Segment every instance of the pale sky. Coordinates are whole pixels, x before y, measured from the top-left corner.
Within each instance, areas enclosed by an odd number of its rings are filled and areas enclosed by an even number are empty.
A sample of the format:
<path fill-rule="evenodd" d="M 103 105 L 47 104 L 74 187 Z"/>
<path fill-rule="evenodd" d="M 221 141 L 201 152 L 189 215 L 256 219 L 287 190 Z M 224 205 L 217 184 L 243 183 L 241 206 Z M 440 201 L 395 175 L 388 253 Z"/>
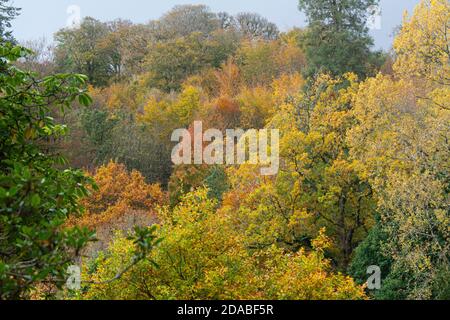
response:
<path fill-rule="evenodd" d="M 177 4 L 204 4 L 208 6 L 215 12 L 224 11 L 234 14 L 241 12 L 256 12 L 276 23 L 283 32 L 295 26 L 305 26 L 304 17 L 297 9 L 297 0 L 171 0 L 43 0 L 14 0 L 14 5 L 22 8 L 22 14 L 13 23 L 14 36 L 20 41 L 29 40 L 44 37 L 51 41 L 55 32 L 66 25 L 70 14 L 66 12 L 71 5 L 79 6 L 82 17 L 89 16 L 105 21 L 120 18 L 127 19 L 139 23 L 145 22 L 158 18 Z M 381 18 L 381 29 L 370 31 L 375 40 L 375 48 L 390 49 L 392 42 L 392 34 L 395 27 L 400 25 L 404 11 L 408 9 L 409 13 L 420 0 L 381 0 L 382 13 Z"/>

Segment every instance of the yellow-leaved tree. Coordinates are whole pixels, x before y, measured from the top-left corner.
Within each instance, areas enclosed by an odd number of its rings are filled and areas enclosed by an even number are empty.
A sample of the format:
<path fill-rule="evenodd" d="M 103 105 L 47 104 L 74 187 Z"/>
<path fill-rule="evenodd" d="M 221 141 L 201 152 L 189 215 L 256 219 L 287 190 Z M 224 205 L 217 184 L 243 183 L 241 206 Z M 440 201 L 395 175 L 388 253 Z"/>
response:
<path fill-rule="evenodd" d="M 329 245 L 329 239 L 321 232 L 313 243 L 313 248 L 309 251 L 301 250 L 294 254 L 286 252 L 274 246 L 261 250 L 253 251 L 246 248 L 243 234 L 236 227 L 234 219 L 226 214 L 216 212 L 216 201 L 208 198 L 208 190 L 200 189 L 184 196 L 180 204 L 173 209 L 163 208 L 158 213 L 162 223 L 157 234 L 164 239 L 153 251 L 146 261 L 141 262 L 117 281 L 87 286 L 80 298 L 85 299 L 268 299 L 365 299 L 364 287 L 355 285 L 352 279 L 344 275 L 331 272 L 330 262 L 324 258 L 324 251 Z M 120 270 L 122 264 L 131 261 L 133 247 L 132 243 L 119 234 L 106 253 L 85 267 L 83 278 L 91 282 L 99 283 L 112 277 Z"/>
<path fill-rule="evenodd" d="M 377 253 L 379 260 L 389 260 L 389 269 L 378 297 L 393 299 L 424 299 L 449 297 L 450 253 L 450 209 L 449 205 L 450 163 L 450 104 L 450 58 L 449 51 L 450 3 L 445 0 L 423 0 L 416 8 L 411 18 L 406 18 L 395 42 L 397 57 L 394 65 L 395 77 L 378 76 L 362 83 L 354 100 L 354 114 L 357 124 L 348 134 L 352 157 L 360 163 L 374 190 L 381 216 L 381 229 L 384 234 Z M 357 260 L 364 256 L 371 256 L 371 252 L 361 251 Z"/>
<path fill-rule="evenodd" d="M 74 226 L 85 227 L 95 230 L 98 242 L 94 243 L 88 247 L 86 254 L 90 256 L 94 255 L 98 251 L 106 248 L 115 234 L 115 230 L 130 231 L 136 226 L 144 227 L 157 222 L 156 208 L 165 203 L 166 196 L 159 185 L 151 185 L 146 183 L 145 179 L 139 172 L 135 171 L 129 172 L 124 165 L 113 162 L 98 168 L 93 176 L 98 188 L 91 190 L 91 195 L 82 200 L 85 211 L 80 217 L 73 218 L 68 221 L 69 225 Z"/>
<path fill-rule="evenodd" d="M 359 163 L 350 158 L 349 149 L 346 138 L 355 121 L 352 112 L 352 102 L 358 87 L 355 76 L 349 75 L 342 79 L 333 79 L 327 76 L 320 76 L 308 94 L 289 95 L 269 124 L 269 128 L 279 128 L 281 132 L 280 150 L 281 164 L 279 174 L 273 177 L 260 177 L 255 167 L 244 165 L 230 171 L 231 191 L 225 195 L 223 209 L 239 221 L 239 227 L 247 236 L 246 241 L 249 247 L 256 248 L 269 247 L 274 244 L 295 251 L 311 245 L 311 241 L 324 226 L 334 245 L 329 250 L 339 263 L 341 268 L 345 269 L 350 261 L 354 249 L 365 236 L 372 223 L 376 204 L 373 198 L 370 184 L 361 172 Z M 314 105 L 313 109 L 304 109 L 309 105 Z"/>

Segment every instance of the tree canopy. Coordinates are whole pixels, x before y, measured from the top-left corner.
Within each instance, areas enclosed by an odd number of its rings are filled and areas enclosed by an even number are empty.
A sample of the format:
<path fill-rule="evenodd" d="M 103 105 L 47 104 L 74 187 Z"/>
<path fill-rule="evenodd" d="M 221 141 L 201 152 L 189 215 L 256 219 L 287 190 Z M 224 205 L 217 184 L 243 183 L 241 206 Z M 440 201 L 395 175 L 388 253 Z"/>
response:
<path fill-rule="evenodd" d="M 215 12 L 203 5 L 178 5 L 158 19 L 140 25 L 127 20 L 101 21 L 87 16 L 78 28 L 64 28 L 55 34 L 55 48 L 40 42 L 29 42 L 34 52 L 3 40 L 0 49 L 0 299 L 91 299 L 208 300 L 285 299 L 290 300 L 449 299 L 450 223 L 449 197 L 450 69 L 449 35 L 450 3 L 446 0 L 421 0 L 412 14 L 406 14 L 395 36 L 392 54 L 374 52 L 366 21 L 378 0 L 299 0 L 299 8 L 307 14 L 308 27 L 283 31 L 259 14 Z M 229 151 L 229 157 L 245 153 L 248 161 L 230 164 L 193 161 L 192 165 L 171 162 L 175 145 L 173 132 L 184 132 L 183 155 L 209 151 L 220 159 L 225 144 L 237 144 L 246 149 Z M 65 287 L 68 267 L 80 266 L 80 291 Z M 264 140 L 252 141 L 251 134 L 269 132 L 273 141 L 264 157 Z M 276 157 L 277 171 L 270 175 L 261 174 L 268 155 Z M 381 288 L 368 287 L 369 270 L 380 269 Z M 3 26 L 7 26 L 17 11 L 3 8 Z"/>
<path fill-rule="evenodd" d="M 353 72 L 362 77 L 373 74 L 375 67 L 378 62 L 376 53 L 371 52 L 373 41 L 369 34 L 367 23 L 369 15 L 373 13 L 380 0 L 340 0 L 336 1 L 320 0 L 299 0 L 299 9 L 306 14 L 309 26 L 305 36 L 305 50 L 309 63 L 306 75 L 312 76 L 322 72 L 328 72 L 334 76 L 341 76 L 348 72 Z"/>

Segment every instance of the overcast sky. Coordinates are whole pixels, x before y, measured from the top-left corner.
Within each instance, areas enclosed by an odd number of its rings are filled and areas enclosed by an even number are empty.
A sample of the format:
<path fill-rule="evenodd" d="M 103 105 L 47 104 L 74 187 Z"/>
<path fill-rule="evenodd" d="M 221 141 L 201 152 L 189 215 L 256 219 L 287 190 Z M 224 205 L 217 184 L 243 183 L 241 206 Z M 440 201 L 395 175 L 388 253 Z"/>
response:
<path fill-rule="evenodd" d="M 204 4 L 209 6 L 214 12 L 225 11 L 233 14 L 244 11 L 257 12 L 277 24 L 282 31 L 288 30 L 294 26 L 305 26 L 304 17 L 297 9 L 298 0 L 206 0 L 200 1 L 190 0 L 67 0 L 14 0 L 14 5 L 22 8 L 22 13 L 13 24 L 14 33 L 16 38 L 21 41 L 39 38 L 44 36 L 51 41 L 53 33 L 65 26 L 70 15 L 66 12 L 71 5 L 79 6 L 82 17 L 89 16 L 105 21 L 120 18 L 128 19 L 137 22 L 146 22 L 157 18 L 177 4 Z M 390 49 L 392 42 L 393 29 L 401 23 L 403 12 L 407 9 L 410 13 L 419 0 L 381 0 L 382 15 L 381 20 L 381 29 L 371 31 L 375 41 L 376 48 Z"/>

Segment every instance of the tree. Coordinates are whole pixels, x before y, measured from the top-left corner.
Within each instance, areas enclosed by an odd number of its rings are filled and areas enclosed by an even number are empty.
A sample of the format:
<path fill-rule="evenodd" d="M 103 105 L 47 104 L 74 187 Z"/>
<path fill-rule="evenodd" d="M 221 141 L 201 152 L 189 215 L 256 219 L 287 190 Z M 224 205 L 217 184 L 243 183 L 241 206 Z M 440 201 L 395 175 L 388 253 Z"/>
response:
<path fill-rule="evenodd" d="M 174 207 L 179 204 L 184 196 L 194 190 L 205 187 L 208 189 L 208 197 L 216 201 L 220 204 L 224 194 L 229 188 L 225 169 L 221 166 L 195 165 L 197 166 L 189 165 L 182 165 L 175 167 L 169 181 L 168 189 L 170 196 L 170 205 Z"/>
<path fill-rule="evenodd" d="M 430 299 L 443 292 L 435 292 L 434 286 L 441 283 L 440 276 L 448 272 L 449 249 L 448 166 L 448 130 L 444 129 L 449 120 L 449 112 L 441 109 L 428 100 L 422 102 L 415 97 L 416 88 L 411 82 L 403 80 L 396 81 L 380 76 L 362 85 L 355 101 L 355 112 L 358 123 L 349 134 L 349 143 L 354 157 L 363 163 L 364 175 L 368 177 L 378 201 L 378 209 L 382 214 L 383 230 L 388 236 L 381 250 L 392 258 L 392 269 L 387 278 L 391 286 L 383 289 L 383 296 L 390 298 L 401 288 L 401 297 L 411 299 Z"/>
<path fill-rule="evenodd" d="M 10 30 L 8 30 L 11 26 L 11 22 L 15 17 L 19 15 L 21 9 L 14 7 L 9 4 L 10 0 L 0 0 L 0 42 L 3 43 L 4 41 L 15 42 L 15 41 Z"/>
<path fill-rule="evenodd" d="M 261 87 L 256 87 L 251 89 L 243 88 L 240 93 L 236 98 L 239 106 L 241 127 L 245 129 L 263 129 L 274 114 L 275 110 L 273 100 L 272 92 Z"/>
<path fill-rule="evenodd" d="M 92 84 L 98 86 L 105 86 L 110 83 L 127 79 L 144 72 L 143 65 L 145 58 L 155 37 L 149 25 L 136 25 L 126 20 L 119 19 L 104 23 L 87 16 L 82 22 L 79 28 L 68 28 L 60 30 L 55 36 L 56 45 L 55 52 L 55 61 L 60 70 L 82 72 L 88 75 Z"/>
<path fill-rule="evenodd" d="M 450 5 L 448 1 L 442 0 L 432 0 L 428 1 L 421 1 L 419 5 L 415 8 L 414 13 L 410 19 L 405 15 L 403 23 L 398 35 L 395 39 L 394 43 L 394 47 L 397 58 L 394 65 L 395 73 L 403 78 L 411 79 L 418 88 L 422 88 L 423 91 L 418 93 L 422 99 L 428 99 L 441 108 L 450 110 L 449 98 L 450 96 L 450 82 L 449 78 L 450 70 L 450 52 L 448 34 L 450 28 L 448 22 L 450 18 Z"/>
<path fill-rule="evenodd" d="M 77 97 L 84 106 L 90 104 L 90 99 L 85 92 L 86 77 L 79 75 L 63 75 L 49 76 L 43 79 L 34 78 L 33 74 L 21 71 L 12 65 L 17 59 L 27 56 L 31 52 L 21 47 L 13 47 L 10 43 L 0 46 L 0 68 L 2 75 L 0 82 L 1 99 L 0 100 L 0 129 L 2 133 L 0 143 L 0 299 L 13 299 L 26 298 L 31 287 L 37 283 L 47 281 L 61 287 L 67 277 L 66 271 L 72 260 L 92 237 L 90 232 L 77 228 L 69 229 L 62 227 L 68 216 L 80 213 L 82 208 L 77 201 L 88 193 L 87 187 L 91 182 L 82 172 L 69 169 L 64 170 L 58 169 L 58 165 L 66 163 L 63 157 L 48 152 L 42 146 L 44 142 L 56 137 L 63 136 L 67 131 L 67 126 L 56 124 L 49 114 L 51 108 L 67 108 Z"/>
<path fill-rule="evenodd" d="M 252 253 L 244 247 L 243 234 L 236 232 L 237 228 L 230 216 L 216 212 L 217 202 L 208 197 L 208 190 L 201 188 L 183 196 L 181 203 L 173 209 L 163 207 L 159 213 L 162 224 L 158 229 L 158 235 L 165 238 L 153 252 L 151 259 L 154 263 L 144 261 L 138 265 L 119 282 L 87 286 L 81 298 L 86 299 L 146 299 L 150 300 L 181 299 L 191 300 L 216 299 L 364 299 L 363 287 L 355 285 L 351 278 L 331 272 L 329 261 L 324 258 L 324 251 L 330 242 L 322 232 L 314 242 L 314 248 L 312 252 L 301 251 L 290 255 L 279 249 L 271 248 Z M 107 252 L 94 261 L 90 270 L 85 269 L 84 275 L 98 283 L 116 273 L 121 261 L 130 261 L 131 244 L 123 236 L 119 236 Z"/>
<path fill-rule="evenodd" d="M 113 39 L 113 43 L 117 43 L 118 45 L 116 49 L 120 57 L 122 65 L 120 76 L 128 78 L 132 78 L 136 75 L 144 73 L 144 64 L 145 58 L 151 48 L 150 44 L 154 41 L 153 37 L 154 37 L 148 25 L 138 25 L 125 23 L 125 25 L 121 25 L 109 36 Z"/>
<path fill-rule="evenodd" d="M 275 24 L 270 22 L 265 18 L 258 14 L 252 13 L 239 13 L 235 18 L 237 29 L 242 35 L 248 39 L 253 40 L 257 39 L 262 40 L 274 40 L 278 38 L 279 32 L 278 28 Z"/>
<path fill-rule="evenodd" d="M 105 23 L 108 31 L 104 38 L 100 39 L 98 44 L 99 48 L 99 53 L 105 57 L 109 70 L 108 72 L 113 81 L 117 82 L 125 79 L 129 79 L 144 72 L 143 64 L 153 41 L 154 36 L 147 25 L 134 25 L 131 21 L 118 19 Z"/>
<path fill-rule="evenodd" d="M 136 170 L 129 172 L 123 164 L 116 163 L 111 161 L 106 165 L 98 168 L 93 178 L 97 185 L 96 190 L 91 190 L 90 196 L 82 201 L 84 205 L 86 212 L 84 216 L 95 215 L 100 215 L 112 207 L 118 205 L 123 202 L 134 209 L 139 210 L 149 211 L 159 205 L 163 204 L 164 194 L 158 185 L 150 185 L 145 182 L 145 178 Z"/>
<path fill-rule="evenodd" d="M 85 209 L 84 213 L 80 216 L 70 218 L 65 225 L 71 226 L 86 227 L 96 232 L 96 242 L 88 245 L 83 251 L 83 256 L 95 257 L 100 250 L 106 249 L 113 238 L 116 230 L 121 230 L 125 232 L 130 232 L 137 226 L 146 228 L 157 221 L 156 211 L 156 207 L 165 203 L 165 195 L 159 185 L 151 185 L 146 183 L 145 179 L 141 173 L 134 170 L 130 172 L 126 169 L 125 165 L 117 163 L 111 161 L 107 164 L 98 168 L 92 178 L 96 183 L 96 189 L 90 189 L 90 195 L 82 199 L 81 202 Z"/>
<path fill-rule="evenodd" d="M 143 174 L 147 181 L 167 185 L 171 172 L 171 164 L 170 159 L 171 151 L 170 144 L 160 136 L 160 132 L 146 124 L 137 121 L 135 116 L 132 112 L 120 111 L 111 111 L 103 108 L 83 111 L 81 116 L 82 144 L 83 142 L 82 151 L 92 158 L 90 165 L 102 165 L 107 163 L 112 160 L 125 164 L 129 170 L 137 170 Z"/>
<path fill-rule="evenodd" d="M 86 17 L 82 22 L 79 28 L 73 29 L 66 28 L 59 31 L 55 34 L 56 49 L 55 50 L 55 58 L 58 69 L 64 72 L 79 72 L 87 75 L 91 83 L 95 85 L 104 85 L 108 83 L 110 77 L 113 73 L 111 71 L 111 64 L 116 59 L 105 48 L 101 46 L 101 43 L 109 33 L 108 26 L 104 23 L 92 18 Z M 115 50 L 112 54 L 115 55 Z"/>
<path fill-rule="evenodd" d="M 369 35 L 368 31 L 367 22 L 368 17 L 372 12 L 380 0 L 342 0 L 338 1 L 320 0 L 299 0 L 299 9 L 305 12 L 309 25 L 308 29 L 304 38 L 304 46 L 308 61 L 308 68 L 306 75 L 310 77 L 322 72 L 328 72 L 335 76 L 340 76 L 348 72 L 353 72 L 362 78 L 373 73 L 373 61 L 377 58 L 376 54 L 371 53 L 370 49 L 374 42 Z"/>
<path fill-rule="evenodd" d="M 31 54 L 21 61 L 17 62 L 17 65 L 22 69 L 30 71 L 37 72 L 41 76 L 46 76 L 50 75 L 54 73 L 55 66 L 54 59 L 54 46 L 48 42 L 46 38 L 41 38 L 36 40 L 26 41 L 23 46 L 32 50 L 32 54 Z"/>
<path fill-rule="evenodd" d="M 237 29 L 236 20 L 233 16 L 226 12 L 219 12 L 217 15 L 220 24 L 219 24 L 221 29 L 228 30 L 234 30 L 236 27 Z"/>
<path fill-rule="evenodd" d="M 411 19 L 406 20 L 395 42 L 395 49 L 398 55 L 394 65 L 395 77 L 379 75 L 364 82 L 354 100 L 354 112 L 356 124 L 349 133 L 348 140 L 352 156 L 362 164 L 364 175 L 368 177 L 378 203 L 378 210 L 381 214 L 383 231 L 387 236 L 381 251 L 392 259 L 392 265 L 380 295 L 385 298 L 435 299 L 448 297 L 448 281 L 450 252 L 449 241 L 449 223 L 448 188 L 450 179 L 448 165 L 450 137 L 448 127 L 450 113 L 448 107 L 448 65 L 449 57 L 445 33 L 448 29 L 449 6 L 447 1 L 422 1 L 416 8 Z"/>
<path fill-rule="evenodd" d="M 365 284 L 369 276 L 367 270 L 369 266 L 377 266 L 380 268 L 382 280 L 382 292 L 392 292 L 392 284 L 387 290 L 385 281 L 390 273 L 392 264 L 392 258 L 382 249 L 386 241 L 388 241 L 388 236 L 383 227 L 381 217 L 377 217 L 377 221 L 368 234 L 366 238 L 355 250 L 353 258 L 349 267 L 348 272 L 355 280 L 359 284 Z M 378 290 L 370 294 L 379 299 L 383 299 L 384 294 L 381 294 Z M 400 290 L 397 290 L 397 294 L 396 299 L 405 299 L 406 297 L 401 295 Z"/>
<path fill-rule="evenodd" d="M 211 12 L 210 8 L 204 5 L 178 5 L 164 15 L 158 22 L 157 27 L 158 25 L 159 32 L 164 39 L 172 39 L 180 37 L 186 37 L 194 33 L 199 33 L 205 36 L 209 35 L 220 27 L 218 18 L 216 14 Z"/>
<path fill-rule="evenodd" d="M 202 96 L 200 90 L 191 86 L 186 86 L 180 94 L 174 99 L 170 99 L 168 98 L 159 100 L 155 97 L 151 97 L 144 109 L 144 113 L 137 119 L 141 122 L 149 126 L 158 133 L 161 138 L 170 140 L 173 130 L 180 128 L 187 128 L 192 124 L 195 119 L 196 114 L 200 108 Z"/>
<path fill-rule="evenodd" d="M 123 52 L 124 50 L 125 40 L 127 37 L 129 32 L 127 31 L 132 27 L 132 22 L 118 19 L 114 21 L 106 23 L 108 31 L 106 35 L 100 40 L 98 44 L 99 48 L 99 53 L 103 54 L 107 60 L 106 63 L 109 68 L 108 73 L 117 80 L 121 80 L 124 72 L 125 64 Z"/>
<path fill-rule="evenodd" d="M 172 38 L 165 42 L 158 42 L 152 49 L 146 59 L 146 66 L 149 73 L 149 84 L 154 87 L 158 88 L 167 92 L 180 90 L 184 80 L 193 75 L 209 67 L 215 67 L 217 68 L 233 54 L 236 48 L 236 43 L 232 37 L 225 37 L 219 32 L 205 40 L 201 33 L 193 33 L 186 37 L 180 38 Z"/>
<path fill-rule="evenodd" d="M 0 130 L 2 134 L 0 140 L 0 299 L 17 299 L 28 298 L 31 291 L 44 284 L 51 288 L 61 289 L 69 276 L 67 269 L 90 241 L 94 240 L 94 232 L 84 228 L 67 226 L 67 219 L 82 214 L 81 199 L 89 195 L 89 191 L 97 189 L 95 183 L 81 171 L 69 168 L 66 158 L 48 148 L 50 143 L 65 136 L 69 130 L 66 125 L 57 123 L 50 115 L 57 108 L 63 115 L 77 99 L 82 106 L 87 106 L 93 101 L 87 93 L 87 76 L 76 74 L 63 74 L 48 76 L 40 80 L 34 73 L 21 71 L 13 64 L 20 58 L 25 58 L 32 52 L 21 47 L 15 47 L 10 43 L 0 46 L 0 69 L 2 76 L 0 83 L 1 98 L 0 103 Z M 144 259 L 157 241 L 153 234 L 154 230 L 135 228 L 135 235 L 130 238 L 134 245 L 132 265 Z M 145 189 L 142 178 L 133 174 L 131 181 L 133 190 Z M 115 276 L 113 280 L 120 278 L 130 267 L 125 267 L 124 271 Z M 160 195 L 157 187 L 153 195 Z"/>
<path fill-rule="evenodd" d="M 296 42 L 286 36 L 286 38 L 274 41 L 243 41 L 237 51 L 236 58 L 237 65 L 240 67 L 241 75 L 246 85 L 253 87 L 259 86 L 263 86 L 267 87 L 271 85 L 274 80 L 284 74 L 288 75 L 298 72 L 302 72 L 306 64 L 304 54 Z"/>
<path fill-rule="evenodd" d="M 341 269 L 346 269 L 351 259 L 353 251 L 363 239 L 372 224 L 376 205 L 368 179 L 360 174 L 360 165 L 349 156 L 346 137 L 354 122 L 352 101 L 358 87 L 355 75 L 349 75 L 341 79 L 332 79 L 327 76 L 320 77 L 310 93 L 286 100 L 268 123 L 268 128 L 278 128 L 281 134 L 280 145 L 281 166 L 278 175 L 273 177 L 262 177 L 257 174 L 257 167 L 244 165 L 230 172 L 231 190 L 224 198 L 224 210 L 242 222 L 240 226 L 243 232 L 249 235 L 247 245 L 252 248 L 264 248 L 275 244 L 295 252 L 303 247 L 307 247 L 322 227 L 326 228 L 327 235 L 334 241 L 329 251 Z M 309 99 L 314 106 L 308 118 L 309 123 L 303 128 L 304 117 L 298 117 L 296 100 L 302 102 Z"/>

